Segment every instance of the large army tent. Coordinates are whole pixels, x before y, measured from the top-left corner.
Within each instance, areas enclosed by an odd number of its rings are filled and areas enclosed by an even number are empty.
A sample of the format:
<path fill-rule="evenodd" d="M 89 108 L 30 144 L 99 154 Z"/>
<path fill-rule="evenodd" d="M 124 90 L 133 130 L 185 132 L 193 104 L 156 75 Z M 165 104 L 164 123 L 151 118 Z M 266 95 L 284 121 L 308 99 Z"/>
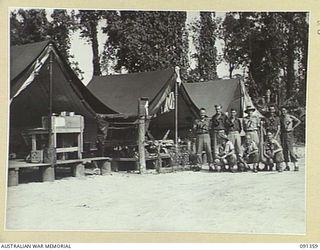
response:
<path fill-rule="evenodd" d="M 96 113 L 116 113 L 104 105 L 86 88 L 73 71 L 52 42 L 48 41 L 44 41 L 18 46 L 11 46 L 10 51 L 10 145 L 12 151 L 17 151 L 13 147 L 21 145 L 21 133 L 24 129 L 37 127 L 41 127 L 41 117 L 49 115 L 49 95 L 52 94 L 52 113 L 58 113 L 65 111 L 71 111 L 84 116 L 85 122 L 84 141 L 94 142 L 96 140 L 97 128 L 95 119 Z M 50 89 L 50 75 L 52 80 L 52 92 Z"/>
<path fill-rule="evenodd" d="M 138 99 L 141 97 L 148 97 L 150 102 L 149 105 L 149 113 L 152 118 L 149 125 L 149 129 L 153 135 L 157 138 L 161 137 L 167 130 L 171 130 L 171 139 L 173 136 L 175 121 L 175 113 L 173 109 L 167 108 L 174 100 L 174 89 L 176 78 L 174 69 L 168 69 L 166 70 L 149 72 L 102 76 L 96 76 L 89 82 L 88 87 L 99 99 L 103 103 L 114 110 L 119 114 L 125 114 L 129 116 L 137 116 Z M 184 83 L 179 87 L 178 104 L 178 120 L 179 136 L 184 137 L 192 126 L 194 119 L 198 117 L 199 109 L 203 107 L 207 109 L 207 114 L 211 117 L 214 113 L 214 104 L 222 104 L 224 112 L 230 111 L 231 108 L 235 108 L 239 113 L 242 118 L 244 111 L 247 106 L 253 106 L 251 99 L 242 83 L 237 79 L 229 79 L 227 80 L 219 80 L 195 83 Z"/>
<path fill-rule="evenodd" d="M 94 76 L 88 85 L 89 90 L 98 97 L 100 101 L 118 113 L 131 117 L 137 117 L 138 113 L 138 99 L 146 96 L 149 100 L 149 114 L 151 118 L 149 129 L 152 135 L 157 138 L 161 138 L 169 128 L 171 131 L 171 137 L 173 138 L 175 116 L 174 111 L 175 95 L 174 93 L 177 76 L 174 69 L 168 69 L 164 70 L 148 72 L 125 74 L 101 76 Z M 184 127 L 190 127 L 190 122 L 197 116 L 198 110 L 196 106 L 185 95 L 179 96 L 178 100 L 179 110 L 178 118 L 179 120 L 179 128 Z"/>
<path fill-rule="evenodd" d="M 223 106 L 222 107 L 223 112 L 229 112 L 232 108 L 237 110 L 240 117 L 244 117 L 244 111 L 247 106 L 254 106 L 250 97 L 248 93 L 245 88 L 244 84 L 238 79 L 228 79 L 224 80 L 214 80 L 205 82 L 191 83 L 184 83 L 181 91 L 186 93 L 190 98 L 195 105 L 199 108 L 206 108 L 208 116 L 214 115 L 215 111 L 214 105 L 218 104 Z M 257 110 L 256 115 L 261 116 Z"/>

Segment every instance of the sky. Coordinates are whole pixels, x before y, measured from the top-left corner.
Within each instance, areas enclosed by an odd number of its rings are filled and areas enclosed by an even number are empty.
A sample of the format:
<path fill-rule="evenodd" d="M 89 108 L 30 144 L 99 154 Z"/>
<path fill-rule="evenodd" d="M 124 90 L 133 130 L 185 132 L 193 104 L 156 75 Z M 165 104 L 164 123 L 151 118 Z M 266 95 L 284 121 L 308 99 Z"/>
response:
<path fill-rule="evenodd" d="M 70 53 L 74 55 L 74 59 L 73 60 L 78 62 L 80 69 L 84 72 L 83 76 L 84 78 L 82 81 L 86 86 L 91 79 L 93 74 L 92 56 L 92 52 L 91 45 L 84 39 L 80 38 L 80 31 L 77 31 L 71 34 L 71 46 Z M 222 62 L 217 65 L 217 73 L 219 78 L 228 78 L 229 73 L 227 64 L 224 62 Z M 102 52 L 104 43 L 107 39 L 107 35 L 102 33 L 101 27 L 105 24 L 103 20 L 99 25 L 98 33 L 99 49 L 100 53 Z M 199 19 L 199 12 L 194 11 L 190 12 L 190 10 L 187 14 L 187 24 L 195 20 Z M 218 55 L 223 53 L 223 41 L 217 38 L 215 45 L 216 46 Z M 190 38 L 189 41 L 189 54 L 195 53 L 195 48 Z M 216 16 L 219 17 L 224 18 L 226 12 L 215 12 Z M 53 10 L 51 9 L 46 9 L 47 17 L 50 21 L 51 17 L 50 16 Z M 191 69 L 195 67 L 196 63 L 193 59 L 190 62 Z M 242 72 L 235 70 L 233 74 L 242 73 Z"/>

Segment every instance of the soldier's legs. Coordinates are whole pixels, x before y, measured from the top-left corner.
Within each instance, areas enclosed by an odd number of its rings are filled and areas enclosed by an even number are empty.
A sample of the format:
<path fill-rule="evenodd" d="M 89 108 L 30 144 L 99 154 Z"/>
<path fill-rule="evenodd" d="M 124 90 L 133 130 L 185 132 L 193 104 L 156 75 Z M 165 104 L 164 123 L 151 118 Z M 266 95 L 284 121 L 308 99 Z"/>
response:
<path fill-rule="evenodd" d="M 206 134 L 204 138 L 204 146 L 207 158 L 207 161 L 209 165 L 210 167 L 213 162 L 211 147 L 211 140 L 209 134 Z"/>
<path fill-rule="evenodd" d="M 228 139 L 231 141 L 235 148 L 235 152 L 238 158 L 241 154 L 242 156 L 241 140 L 240 134 L 237 131 L 236 133 L 232 132 L 228 134 Z"/>
<path fill-rule="evenodd" d="M 297 170 L 298 172 L 298 168 L 296 164 L 297 160 L 297 157 L 293 149 L 294 139 L 293 131 L 288 133 L 283 133 L 281 139 L 283 150 L 284 159 L 286 166 L 286 170 L 290 170 L 289 164 L 290 160 L 293 164 L 296 172 Z"/>
<path fill-rule="evenodd" d="M 215 160 L 214 158 L 214 167 L 218 173 L 219 172 L 220 172 L 222 167 L 223 167 L 224 164 L 223 163 L 220 159 L 216 158 Z"/>
<path fill-rule="evenodd" d="M 203 149 L 204 141 L 203 135 L 197 135 L 196 144 L 197 148 L 196 146 L 197 158 L 197 163 L 198 165 L 202 165 L 202 153 Z"/>
<path fill-rule="evenodd" d="M 213 158 L 216 159 L 218 147 L 217 146 L 217 133 L 218 132 L 214 131 L 212 137 L 212 146 L 213 152 L 212 150 L 213 156 Z"/>
<path fill-rule="evenodd" d="M 297 155 L 295 154 L 293 144 L 294 146 L 294 137 L 293 132 L 289 132 L 291 133 L 288 133 L 287 137 L 288 153 L 289 151 L 290 160 L 293 164 L 294 166 L 294 170 L 297 171 L 299 170 L 297 164 L 298 158 L 297 160 Z"/>
<path fill-rule="evenodd" d="M 239 156 L 243 154 L 241 144 L 241 137 L 239 133 L 238 132 L 235 136 L 235 144 L 234 142 L 235 151 L 238 157 Z"/>
<path fill-rule="evenodd" d="M 229 168 L 230 171 L 233 172 L 235 171 L 235 167 L 237 163 L 237 158 L 236 154 L 233 154 L 227 157 L 227 161 Z"/>
<path fill-rule="evenodd" d="M 281 143 L 283 150 L 284 159 L 286 163 L 286 165 L 288 165 L 289 159 L 288 143 L 286 142 L 288 142 L 287 137 L 287 133 L 283 133 L 281 136 Z"/>
<path fill-rule="evenodd" d="M 228 139 L 233 143 L 231 144 L 235 145 L 236 137 L 235 138 L 235 133 L 232 133 L 232 132 L 228 134 Z"/>

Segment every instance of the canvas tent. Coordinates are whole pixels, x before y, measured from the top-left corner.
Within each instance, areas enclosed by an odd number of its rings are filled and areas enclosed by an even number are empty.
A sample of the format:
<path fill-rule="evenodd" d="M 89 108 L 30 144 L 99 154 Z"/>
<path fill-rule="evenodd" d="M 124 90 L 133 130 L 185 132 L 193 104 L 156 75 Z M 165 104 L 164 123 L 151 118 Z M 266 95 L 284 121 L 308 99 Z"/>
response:
<path fill-rule="evenodd" d="M 211 117 L 215 112 L 214 105 L 218 104 L 222 105 L 222 112 L 229 112 L 232 108 L 237 110 L 240 117 L 243 117 L 245 113 L 244 112 L 247 106 L 254 106 L 250 97 L 243 83 L 241 83 L 239 79 L 227 79 L 225 80 L 214 80 L 205 82 L 191 83 L 187 83 L 183 84 L 181 91 L 186 95 L 188 95 L 191 100 L 199 109 L 203 107 L 207 109 L 207 115 Z M 255 115 L 262 116 L 257 110 Z"/>
<path fill-rule="evenodd" d="M 89 90 L 98 97 L 100 101 L 123 116 L 134 117 L 138 117 L 138 99 L 146 96 L 149 100 L 149 115 L 151 118 L 149 126 L 151 133 L 155 138 L 160 139 L 169 128 L 171 131 L 171 136 L 173 139 L 174 129 L 174 118 L 175 120 L 174 109 L 175 95 L 174 93 L 176 80 L 177 76 L 174 69 L 165 69 L 167 70 L 116 75 L 98 76 L 94 76 L 88 85 Z M 178 102 L 180 107 L 178 116 L 179 120 L 179 126 L 186 126 L 190 127 L 190 123 L 198 113 L 197 107 L 185 96 L 179 97 Z"/>
<path fill-rule="evenodd" d="M 169 128 L 171 131 L 171 139 L 174 135 L 175 117 L 175 113 L 173 109 L 165 110 L 168 102 L 173 93 L 176 79 L 176 75 L 174 69 L 166 69 L 166 70 L 128 74 L 101 76 L 96 76 L 89 82 L 88 87 L 92 93 L 96 95 L 102 103 L 114 110 L 119 114 L 135 117 L 138 115 L 137 112 L 138 99 L 141 97 L 148 97 L 150 102 L 149 105 L 149 114 L 152 118 L 149 125 L 149 129 L 154 136 L 159 139 Z M 251 99 L 242 83 L 237 79 L 229 79 L 227 80 L 217 80 L 205 82 L 180 84 L 178 94 L 178 120 L 179 136 L 183 137 L 187 135 L 187 131 L 192 128 L 193 121 L 198 117 L 199 109 L 203 107 L 207 109 L 207 114 L 211 117 L 214 113 L 214 104 L 222 104 L 224 113 L 232 108 L 238 110 L 240 117 L 242 117 L 246 106 L 253 106 Z"/>
<path fill-rule="evenodd" d="M 11 151 L 16 151 L 22 141 L 21 132 L 28 128 L 41 127 L 41 117 L 49 115 L 49 98 L 51 92 L 52 96 L 52 113 L 58 113 L 65 111 L 71 111 L 84 116 L 85 122 L 84 141 L 95 142 L 97 131 L 97 127 L 95 119 L 96 113 L 116 113 L 101 103 L 83 84 L 75 74 L 52 42 L 48 41 L 44 41 L 18 46 L 11 46 L 10 51 L 10 147 Z M 52 81 L 52 91 L 50 91 L 50 74 Z"/>

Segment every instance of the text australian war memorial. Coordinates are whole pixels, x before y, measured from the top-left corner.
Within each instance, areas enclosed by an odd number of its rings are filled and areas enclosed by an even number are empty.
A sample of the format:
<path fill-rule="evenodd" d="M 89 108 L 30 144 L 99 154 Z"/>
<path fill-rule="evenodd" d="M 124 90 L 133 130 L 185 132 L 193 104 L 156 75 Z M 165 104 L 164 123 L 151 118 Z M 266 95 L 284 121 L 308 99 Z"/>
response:
<path fill-rule="evenodd" d="M 257 175 L 261 172 L 300 171 L 301 161 L 296 149 L 305 144 L 306 94 L 308 38 L 308 12 L 198 12 L 194 13 L 179 11 L 134 11 L 35 9 L 15 9 L 10 11 L 10 119 L 8 185 L 15 186 L 22 182 L 37 181 L 54 181 L 62 169 L 70 169 L 70 176 L 81 177 L 89 174 L 106 175 L 114 171 L 167 173 L 176 171 L 229 172 L 250 172 Z M 87 54 L 86 66 L 76 60 L 80 54 Z"/>

